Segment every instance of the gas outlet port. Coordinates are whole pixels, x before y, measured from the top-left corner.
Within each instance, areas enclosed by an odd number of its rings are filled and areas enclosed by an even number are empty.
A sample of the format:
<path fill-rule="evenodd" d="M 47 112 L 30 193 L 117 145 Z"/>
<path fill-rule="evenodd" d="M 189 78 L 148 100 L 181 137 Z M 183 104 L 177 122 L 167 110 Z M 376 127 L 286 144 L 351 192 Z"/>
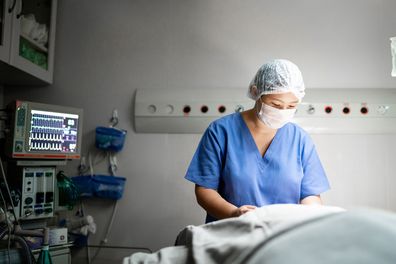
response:
<path fill-rule="evenodd" d="M 218 107 L 218 111 L 221 113 L 224 113 L 226 111 L 226 107 L 222 105 Z"/>
<path fill-rule="evenodd" d="M 363 106 L 363 108 L 362 106 L 360 110 L 361 114 L 367 114 L 368 112 L 368 108 L 365 106 Z"/>
<path fill-rule="evenodd" d="M 309 105 L 307 111 L 308 114 L 314 114 L 315 112 L 315 107 L 313 105 Z"/>
<path fill-rule="evenodd" d="M 191 112 L 191 107 L 189 105 L 185 105 L 187 106 L 184 106 L 183 111 L 186 115 L 187 114 Z"/>
<path fill-rule="evenodd" d="M 237 105 L 235 108 L 235 112 L 243 112 L 244 111 L 244 107 L 241 105 Z"/>
<path fill-rule="evenodd" d="M 332 111 L 333 110 L 331 106 L 326 106 L 325 108 L 325 112 L 328 114 L 330 114 Z"/>
<path fill-rule="evenodd" d="M 204 105 L 201 107 L 201 112 L 203 113 L 207 113 L 209 109 L 208 106 Z"/>

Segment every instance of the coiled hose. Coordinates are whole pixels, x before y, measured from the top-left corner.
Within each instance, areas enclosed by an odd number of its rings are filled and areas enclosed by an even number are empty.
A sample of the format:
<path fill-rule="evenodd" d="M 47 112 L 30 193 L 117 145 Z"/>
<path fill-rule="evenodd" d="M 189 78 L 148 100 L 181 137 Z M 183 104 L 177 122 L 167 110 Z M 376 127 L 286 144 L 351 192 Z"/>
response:
<path fill-rule="evenodd" d="M 21 246 L 22 251 L 22 255 L 23 259 L 22 258 L 22 263 L 27 264 L 32 264 L 31 252 L 29 247 L 26 241 L 22 237 L 14 235 L 12 235 L 11 238 L 11 240 L 17 243 Z"/>

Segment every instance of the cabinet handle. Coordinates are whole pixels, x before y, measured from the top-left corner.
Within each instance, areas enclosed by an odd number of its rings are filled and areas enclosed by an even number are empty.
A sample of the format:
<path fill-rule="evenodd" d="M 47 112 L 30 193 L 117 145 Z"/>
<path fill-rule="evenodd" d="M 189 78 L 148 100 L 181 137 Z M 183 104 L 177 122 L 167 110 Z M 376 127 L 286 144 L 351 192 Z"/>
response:
<path fill-rule="evenodd" d="M 8 13 L 12 13 L 14 9 L 16 4 L 16 0 L 13 0 L 12 4 L 8 9 Z"/>
<path fill-rule="evenodd" d="M 22 0 L 21 0 L 21 4 L 20 11 L 17 15 L 16 17 L 18 20 L 21 16 L 23 11 L 23 5 L 24 1 Z"/>

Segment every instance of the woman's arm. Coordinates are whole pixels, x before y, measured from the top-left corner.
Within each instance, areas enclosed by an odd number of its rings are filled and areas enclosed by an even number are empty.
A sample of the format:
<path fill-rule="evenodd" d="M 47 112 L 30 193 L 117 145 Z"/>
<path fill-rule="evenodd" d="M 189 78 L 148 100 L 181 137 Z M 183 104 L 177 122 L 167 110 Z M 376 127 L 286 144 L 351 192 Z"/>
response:
<path fill-rule="evenodd" d="M 308 196 L 301 200 L 300 203 L 300 204 L 307 205 L 322 205 L 322 203 L 320 195 L 311 195 L 313 196 Z"/>
<path fill-rule="evenodd" d="M 218 219 L 222 219 L 227 218 L 240 216 L 241 215 L 256 208 L 255 206 L 247 205 L 241 206 L 239 208 L 228 202 L 223 198 L 220 195 L 216 190 L 205 188 L 199 185 L 195 185 L 195 192 L 197 200 L 200 206 L 204 208 L 210 215 Z"/>

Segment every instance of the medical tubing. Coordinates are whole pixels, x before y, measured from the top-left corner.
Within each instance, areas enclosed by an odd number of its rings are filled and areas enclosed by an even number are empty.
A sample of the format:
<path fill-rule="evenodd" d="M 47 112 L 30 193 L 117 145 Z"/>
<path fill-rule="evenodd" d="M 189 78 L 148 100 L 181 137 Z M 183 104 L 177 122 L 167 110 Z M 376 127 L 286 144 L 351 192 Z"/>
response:
<path fill-rule="evenodd" d="M 14 228 L 14 236 L 18 236 L 22 238 L 25 236 L 38 237 L 43 237 L 43 244 L 48 244 L 49 240 L 49 229 L 50 228 L 46 227 L 42 229 L 32 230 L 26 230 L 22 229 L 20 225 L 18 223 Z M 30 250 L 30 254 L 34 259 L 34 257 L 31 251 Z"/>
<path fill-rule="evenodd" d="M 10 191 L 6 177 L 4 169 L 3 164 L 1 157 L 0 158 L 0 163 L 1 171 L 4 182 L 10 201 L 10 203 L 12 207 L 12 214 L 14 215 L 15 221 L 19 222 L 18 221 L 18 219 L 15 214 L 15 208 L 13 203 L 12 200 L 11 192 Z M 7 212 L 7 208 L 5 208 L 6 210 Z"/>
<path fill-rule="evenodd" d="M 90 255 L 91 257 L 90 251 L 90 247 L 88 246 L 89 244 L 89 237 L 88 235 L 87 242 L 87 248 L 86 246 L 87 250 L 87 263 L 90 264 L 91 264 L 91 258 Z"/>
<path fill-rule="evenodd" d="M 87 263 L 90 264 L 91 264 L 91 256 L 90 247 L 88 246 L 89 244 L 89 235 L 87 235 L 87 248 L 86 246 L 87 252 Z M 80 207 L 82 211 L 82 216 L 85 216 L 85 208 L 83 203 L 81 200 Z"/>
<path fill-rule="evenodd" d="M 88 158 L 89 162 L 90 174 L 92 177 L 94 174 L 94 172 L 92 162 L 91 154 L 89 152 Z"/>
<path fill-rule="evenodd" d="M 11 206 L 12 208 L 12 213 L 17 224 L 18 227 L 19 225 L 19 221 L 15 213 L 15 208 L 13 203 L 11 194 L 8 183 L 6 177 L 3 164 L 1 157 L 0 158 L 0 166 L 1 172 L 5 186 L 6 186 L 7 193 L 9 197 Z M 7 246 L 8 252 L 8 262 L 10 262 L 10 244 L 12 236 L 11 235 L 12 229 L 11 231 L 10 223 L 8 219 L 7 208 L 5 208 L 5 213 L 6 219 L 8 226 L 8 248 Z M 26 246 L 29 253 L 30 254 L 31 253 L 29 248 L 26 243 L 26 242 L 23 238 L 14 235 L 13 237 L 14 237 L 21 243 L 24 248 L 26 244 Z M 30 258 L 27 255 L 26 259 L 29 261 L 25 263 L 32 263 Z M 1 191 L 0 192 L 4 203 L 5 201 L 4 197 Z"/>
<path fill-rule="evenodd" d="M 10 255 L 11 241 L 11 230 L 10 228 L 8 232 L 7 243 L 7 252 L 8 260 L 8 264 L 10 264 L 11 259 Z"/>
<path fill-rule="evenodd" d="M 108 226 L 107 229 L 104 239 L 101 240 L 100 245 L 106 244 L 107 242 L 108 237 L 112 227 L 116 213 L 118 206 L 117 208 L 118 202 L 118 200 L 116 200 L 114 205 L 112 215 Z M 95 253 L 91 261 L 93 262 L 95 258 L 96 258 L 99 253 L 101 249 L 101 247 L 99 247 Z"/>
<path fill-rule="evenodd" d="M 23 263 L 26 264 L 31 264 L 33 263 L 31 257 L 31 252 L 29 246 L 28 246 L 26 241 L 21 237 L 19 236 L 13 235 L 9 238 L 14 241 L 18 243 L 21 247 L 23 251 L 23 258 L 26 260 L 21 262 Z"/>
<path fill-rule="evenodd" d="M 113 109 L 112 118 L 111 116 L 110 123 L 110 127 L 116 127 L 118 125 L 119 121 L 118 115 L 118 111 L 117 109 Z"/>
<path fill-rule="evenodd" d="M 0 194 L 4 207 L 4 212 L 3 212 L 5 216 L 5 217 L 7 221 L 7 216 L 6 211 L 7 213 L 7 206 L 6 201 L 0 188 Z"/>
<path fill-rule="evenodd" d="M 7 232 L 8 232 L 7 241 L 8 241 L 7 246 L 7 251 L 8 263 L 10 263 L 10 241 L 11 231 L 10 222 L 8 218 L 7 210 L 6 206 L 7 208 L 6 202 L 2 193 L 0 189 L 0 194 L 4 204 L 5 208 L 6 211 L 1 210 L 4 215 L 5 215 L 5 219 L 4 220 L 7 228 L 8 229 L 4 231 Z M 5 234 L 1 236 L 1 240 L 2 239 Z"/>
<path fill-rule="evenodd" d="M 9 231 L 9 227 L 6 223 L 5 227 L 4 225 L 0 226 L 0 240 L 4 238 L 4 237 L 7 233 Z"/>
<path fill-rule="evenodd" d="M 110 171 L 113 177 L 114 175 L 115 177 L 115 172 L 118 170 L 117 161 L 115 154 L 113 154 L 109 152 L 108 154 L 109 156 Z"/>
<path fill-rule="evenodd" d="M 113 208 L 112 216 L 109 224 L 107 230 L 104 240 L 107 242 L 108 237 L 112 227 L 116 213 L 118 206 L 118 201 L 117 199 Z"/>
<path fill-rule="evenodd" d="M 5 226 L 3 226 L 1 227 L 0 236 L 0 240 L 4 238 L 4 237 L 8 232 L 8 238 L 10 237 L 11 231 L 9 224 L 8 219 L 4 220 L 6 221 Z M 8 239 L 7 238 L 8 242 L 8 247 L 7 245 L 8 250 L 7 251 L 8 263 L 10 263 L 10 246 L 9 244 L 10 240 Z"/>
<path fill-rule="evenodd" d="M 93 161 L 91 155 L 92 155 L 92 151 L 89 151 L 88 154 L 88 159 L 90 174 L 91 176 L 94 175 L 94 166 L 98 164 L 107 158 L 107 153 L 105 153 L 105 156 L 97 162 L 96 161 L 98 154 L 102 153 L 100 152 L 96 152 L 93 157 Z"/>
<path fill-rule="evenodd" d="M 0 191 L 1 197 L 3 201 L 5 208 L 4 207 L 5 211 L 4 212 L 6 220 L 6 223 L 8 227 L 8 235 L 7 252 L 8 262 L 9 264 L 11 260 L 10 255 L 10 251 L 11 235 L 12 229 L 10 225 L 10 222 L 8 218 L 8 215 L 7 210 L 8 212 L 6 201 L 3 194 L 0 189 Z M 15 209 L 12 201 L 12 197 L 9 188 L 4 169 L 1 157 L 0 158 L 0 163 L 1 171 L 4 183 L 5 184 L 12 208 L 12 213 L 14 216 L 15 222 L 16 220 L 18 224 L 18 219 L 15 214 Z"/>
<path fill-rule="evenodd" d="M 10 240 L 12 229 L 10 225 L 11 225 L 8 216 L 9 218 L 7 211 L 7 204 L 4 195 L 0 188 L 0 194 L 5 208 L 4 209 L 5 220 L 7 227 L 8 235 L 7 242 L 8 240 L 7 247 L 7 253 L 8 263 L 10 263 Z M 12 205 L 12 202 L 11 203 Z M 14 215 L 15 217 L 15 214 Z"/>
<path fill-rule="evenodd" d="M 15 225 L 14 232 L 15 235 L 24 236 L 40 237 L 44 237 L 44 231 L 40 230 L 26 230 L 22 229 L 20 225 Z"/>
<path fill-rule="evenodd" d="M 255 253 L 268 244 L 268 243 L 282 235 L 290 231 L 292 232 L 297 228 L 319 221 L 328 217 L 333 217 L 339 213 L 334 213 L 332 214 L 328 214 L 313 218 L 296 224 L 288 227 L 275 233 L 266 239 L 265 238 L 262 242 L 255 246 L 241 262 L 242 263 L 248 263 L 252 257 L 254 257 Z"/>
<path fill-rule="evenodd" d="M 103 245 L 85 245 L 88 247 L 97 248 L 101 248 L 118 249 L 127 249 L 142 250 L 146 251 L 150 253 L 154 253 L 153 252 L 150 248 L 144 247 L 133 247 L 125 246 Z"/>
<path fill-rule="evenodd" d="M 8 227 L 9 227 L 9 221 L 7 211 L 7 206 L 6 201 L 2 192 L 0 188 L 0 194 L 2 201 L 4 205 L 4 211 L 1 213 L 4 213 L 5 219 L 6 222 Z"/>
<path fill-rule="evenodd" d="M 87 155 L 88 159 L 88 166 L 81 166 L 81 163 L 79 166 L 79 175 L 84 175 L 89 169 L 90 171 L 89 156 L 91 155 L 91 151 L 89 151 Z M 105 159 L 107 158 L 107 153 L 97 161 L 96 160 L 98 155 L 102 153 L 103 152 L 98 152 L 96 153 L 95 154 L 93 158 L 92 165 L 93 166 L 94 166 L 100 163 Z"/>

